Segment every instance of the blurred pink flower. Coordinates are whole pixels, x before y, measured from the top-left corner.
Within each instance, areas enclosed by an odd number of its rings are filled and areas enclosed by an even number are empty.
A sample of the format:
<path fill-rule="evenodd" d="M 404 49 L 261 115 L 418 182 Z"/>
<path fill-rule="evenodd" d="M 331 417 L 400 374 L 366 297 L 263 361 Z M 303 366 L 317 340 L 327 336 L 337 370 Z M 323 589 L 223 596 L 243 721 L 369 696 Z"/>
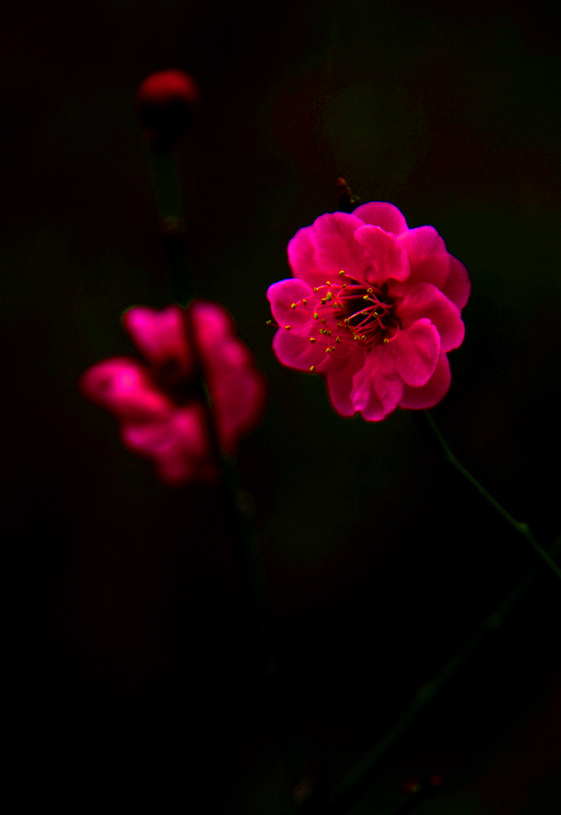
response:
<path fill-rule="evenodd" d="M 402 213 L 393 204 L 376 202 L 361 205 L 351 214 L 337 212 L 320 216 L 311 226 L 300 229 L 288 244 L 288 257 L 294 278 L 272 284 L 267 293 L 278 328 L 272 346 L 279 361 L 290 368 L 323 374 L 331 403 L 340 416 L 351 416 L 358 412 L 369 421 L 382 420 L 397 407 L 422 409 L 435 405 L 446 393 L 451 382 L 447 352 L 462 344 L 465 326 L 459 313 L 469 298 L 470 283 L 465 267 L 447 251 L 443 240 L 432 226 L 409 229 Z"/>
<path fill-rule="evenodd" d="M 237 336 L 232 318 L 221 305 L 195 300 L 186 310 L 174 304 L 159 312 L 143 306 L 131 308 L 123 315 L 123 325 L 148 364 L 131 357 L 116 357 L 97 363 L 84 374 L 80 382 L 81 391 L 90 400 L 113 413 L 119 420 L 123 444 L 134 452 L 153 460 L 159 477 L 169 483 L 178 484 L 196 480 L 211 482 L 219 478 L 220 468 L 213 451 L 206 412 L 197 375 L 197 367 L 201 372 L 212 403 L 212 415 L 218 444 L 229 456 L 235 455 L 240 438 L 252 430 L 260 421 L 264 408 L 266 388 L 264 379 L 255 367 L 250 352 Z"/>

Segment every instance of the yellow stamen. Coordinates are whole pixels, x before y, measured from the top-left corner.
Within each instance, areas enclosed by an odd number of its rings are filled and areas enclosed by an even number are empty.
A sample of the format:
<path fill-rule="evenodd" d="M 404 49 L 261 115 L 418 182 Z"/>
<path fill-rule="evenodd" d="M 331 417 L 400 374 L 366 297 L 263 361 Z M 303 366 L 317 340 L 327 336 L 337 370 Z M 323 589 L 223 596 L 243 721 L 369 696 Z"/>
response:
<path fill-rule="evenodd" d="M 316 339 L 315 341 L 315 338 L 311 337 L 309 341 L 312 343 L 315 343 Z"/>
<path fill-rule="evenodd" d="M 296 307 L 296 303 L 292 303 L 291 305 L 291 309 L 297 308 Z"/>
<path fill-rule="evenodd" d="M 310 372 L 314 372 L 315 370 L 315 366 L 313 365 L 311 366 L 310 367 Z"/>

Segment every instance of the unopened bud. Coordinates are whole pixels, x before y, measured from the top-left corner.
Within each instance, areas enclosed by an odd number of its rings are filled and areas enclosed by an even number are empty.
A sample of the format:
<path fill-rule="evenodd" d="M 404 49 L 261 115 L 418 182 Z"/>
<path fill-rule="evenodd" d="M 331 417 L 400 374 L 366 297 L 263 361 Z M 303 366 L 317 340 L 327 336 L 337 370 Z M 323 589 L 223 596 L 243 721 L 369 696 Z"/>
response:
<path fill-rule="evenodd" d="M 191 120 L 195 109 L 200 101 L 200 90 L 192 77 L 180 70 L 168 70 L 152 74 L 145 78 L 138 87 L 134 99 L 135 112 L 144 130 L 144 136 L 154 149 L 163 150 L 171 148 Z"/>

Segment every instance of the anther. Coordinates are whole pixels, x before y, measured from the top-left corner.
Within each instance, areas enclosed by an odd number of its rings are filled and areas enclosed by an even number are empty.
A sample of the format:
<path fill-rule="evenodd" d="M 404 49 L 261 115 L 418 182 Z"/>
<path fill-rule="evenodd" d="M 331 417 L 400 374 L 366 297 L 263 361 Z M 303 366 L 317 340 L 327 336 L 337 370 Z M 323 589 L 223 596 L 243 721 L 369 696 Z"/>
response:
<path fill-rule="evenodd" d="M 315 367 L 316 366 L 312 365 L 309 370 L 310 372 L 314 372 L 315 371 Z"/>
<path fill-rule="evenodd" d="M 315 338 L 311 337 L 309 341 L 312 343 L 315 343 L 316 339 L 315 341 Z"/>
<path fill-rule="evenodd" d="M 342 270 L 337 274 L 342 275 L 344 276 L 346 274 L 344 270 Z"/>
<path fill-rule="evenodd" d="M 319 314 L 316 312 L 314 312 L 313 317 L 314 320 L 317 320 L 319 318 Z"/>
<path fill-rule="evenodd" d="M 297 308 L 296 307 L 296 303 L 292 303 L 291 305 L 291 309 Z"/>
<path fill-rule="evenodd" d="M 291 328 L 291 326 L 290 325 L 286 325 L 285 328 L 286 330 L 290 330 Z"/>
<path fill-rule="evenodd" d="M 383 342 L 386 344 L 389 343 L 389 339 L 388 338 L 384 338 Z"/>

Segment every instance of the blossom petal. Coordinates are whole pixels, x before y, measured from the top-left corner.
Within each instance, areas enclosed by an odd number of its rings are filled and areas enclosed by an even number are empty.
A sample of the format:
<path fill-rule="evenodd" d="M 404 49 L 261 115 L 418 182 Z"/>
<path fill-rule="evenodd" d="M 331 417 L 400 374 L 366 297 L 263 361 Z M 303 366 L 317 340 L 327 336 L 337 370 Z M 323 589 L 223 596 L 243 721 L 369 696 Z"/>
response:
<path fill-rule="evenodd" d="M 219 474 L 217 465 L 210 456 L 210 447 L 203 405 L 197 402 L 171 411 L 165 419 L 144 424 L 124 424 L 121 434 L 123 442 L 131 451 L 153 460 L 160 479 L 173 484 L 186 483 L 194 480 L 215 481 Z"/>
<path fill-rule="evenodd" d="M 293 273 L 294 277 L 302 279 L 312 287 L 322 285 L 326 282 L 326 276 L 314 255 L 314 244 L 312 240 L 311 233 L 312 227 L 308 226 L 300 229 L 288 243 L 287 251 L 289 264 Z"/>
<path fill-rule="evenodd" d="M 333 357 L 334 366 L 327 370 L 325 376 L 328 395 L 333 408 L 339 415 L 344 417 L 353 416 L 357 410 L 351 397 L 354 374 L 363 367 L 366 355 L 366 350 L 360 347 L 346 346 L 340 350 L 349 350 L 344 356 Z M 339 354 L 339 346 L 336 353 Z"/>
<path fill-rule="evenodd" d="M 432 375 L 438 361 L 440 350 L 440 339 L 437 328 L 425 317 L 412 324 L 408 329 L 400 331 L 394 341 L 396 356 L 396 369 L 406 384 L 417 387 L 424 385 Z"/>
<path fill-rule="evenodd" d="M 395 370 L 395 353 L 390 344 L 386 346 L 379 346 L 367 355 L 364 366 L 354 376 L 351 397 L 356 410 L 368 421 L 380 421 L 395 409 L 402 396 L 404 384 L 401 378 Z"/>
<path fill-rule="evenodd" d="M 466 268 L 458 259 L 449 254 L 450 268 L 448 277 L 442 288 L 443 294 L 460 309 L 464 307 L 468 301 L 471 289 L 471 283 Z"/>
<path fill-rule="evenodd" d="M 311 237 L 314 247 L 314 258 L 322 272 L 321 285 L 336 278 L 340 270 L 344 270 L 347 274 L 362 279 L 368 260 L 365 251 L 355 240 L 355 232 L 360 227 L 364 227 L 364 223 L 354 215 L 338 212 L 323 215 L 316 219 L 311 228 Z M 298 272 L 298 277 L 304 277 Z"/>
<path fill-rule="evenodd" d="M 448 351 L 460 346 L 463 341 L 465 333 L 465 327 L 458 308 L 439 290 L 434 285 L 427 283 L 419 283 L 407 292 L 399 309 L 399 315 L 403 328 L 407 329 L 416 321 L 426 317 L 435 325 L 440 336 L 440 343 L 443 350 Z"/>
<path fill-rule="evenodd" d="M 172 364 L 175 368 L 174 374 L 176 378 L 189 375 L 193 369 L 193 356 L 188 346 L 184 323 L 183 311 L 179 306 L 173 305 L 161 311 L 157 311 L 147 307 L 134 307 L 126 311 L 122 318 L 123 325 L 138 349 L 151 364 L 158 368 Z"/>
<path fill-rule="evenodd" d="M 279 329 L 273 339 L 273 350 L 280 363 L 288 367 L 303 371 L 309 371 L 312 366 L 317 369 L 321 365 L 323 369 L 330 366 L 331 357 L 325 350 L 327 344 L 316 341 L 312 344 L 308 338 L 301 337 L 283 329 Z"/>
<path fill-rule="evenodd" d="M 418 282 L 427 282 L 431 283 L 441 290 L 448 278 L 450 270 L 450 256 L 446 249 L 444 241 L 432 226 L 422 226 L 408 231 L 398 236 L 397 240 L 405 249 L 408 255 L 411 267 L 410 284 L 413 285 Z"/>
<path fill-rule="evenodd" d="M 317 300 L 317 296 L 309 285 L 300 279 L 293 278 L 278 282 L 270 286 L 267 292 L 267 296 L 271 305 L 271 310 L 274 318 L 282 328 L 289 324 L 294 333 L 305 335 L 309 334 L 309 328 L 313 318 L 314 304 Z M 302 299 L 306 299 L 306 304 L 302 303 Z"/>
<path fill-rule="evenodd" d="M 266 402 L 266 386 L 264 378 L 255 366 L 251 353 L 245 344 L 238 338 L 234 322 L 226 309 L 215 303 L 196 301 L 191 305 L 191 313 L 206 384 L 211 398 L 219 442 L 223 450 L 233 456 L 237 450 L 240 438 L 252 430 L 261 420 Z"/>
<path fill-rule="evenodd" d="M 355 231 L 355 239 L 364 249 L 368 260 L 363 279 L 376 285 L 381 285 L 389 278 L 404 280 L 408 278 L 410 273 L 410 266 L 407 254 L 402 245 L 397 242 L 396 237 L 377 226 L 365 225 Z"/>
<path fill-rule="evenodd" d="M 99 362 L 84 373 L 80 380 L 79 387 L 86 398 L 113 413 L 120 421 L 140 423 L 150 422 L 167 416 L 172 406 L 171 401 L 160 391 L 156 387 L 150 377 L 148 370 L 139 362 L 131 358 L 119 357 Z"/>
<path fill-rule="evenodd" d="M 355 209 L 352 214 L 359 218 L 366 224 L 370 224 L 381 227 L 385 231 L 397 235 L 407 230 L 408 228 L 405 218 L 398 208 L 391 203 L 381 202 L 371 202 L 362 205 Z"/>
<path fill-rule="evenodd" d="M 434 406 L 445 396 L 450 386 L 451 378 L 450 368 L 447 354 L 443 351 L 441 351 L 436 367 L 430 379 L 422 387 L 413 387 L 406 384 L 403 390 L 403 394 L 399 402 L 399 407 L 403 408 L 418 409 L 426 409 Z"/>

